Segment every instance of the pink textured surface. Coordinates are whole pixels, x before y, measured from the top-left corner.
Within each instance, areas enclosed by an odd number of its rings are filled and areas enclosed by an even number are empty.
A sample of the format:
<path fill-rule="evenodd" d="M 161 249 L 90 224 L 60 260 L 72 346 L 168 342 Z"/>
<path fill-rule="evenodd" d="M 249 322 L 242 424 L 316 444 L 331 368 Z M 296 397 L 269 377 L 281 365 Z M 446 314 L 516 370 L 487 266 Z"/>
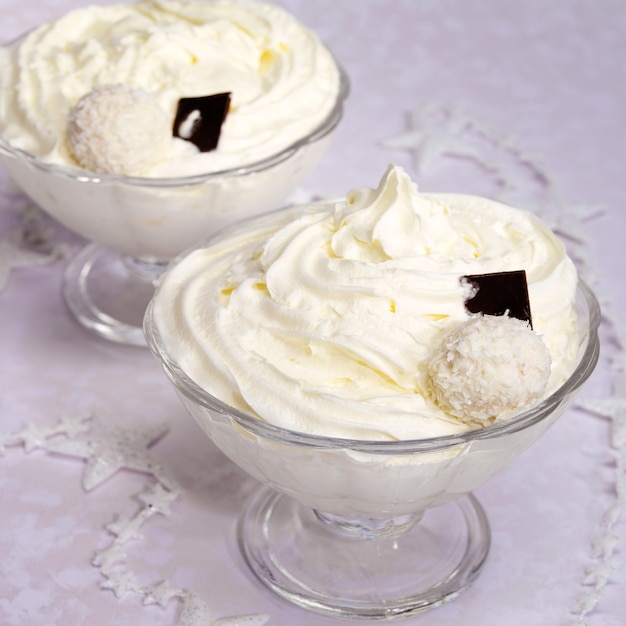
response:
<path fill-rule="evenodd" d="M 625 205 L 626 121 L 626 9 L 620 0 L 554 2 L 466 0 L 279 0 L 324 38 L 351 76 L 352 90 L 344 119 L 326 156 L 304 187 L 331 197 L 355 186 L 375 184 L 390 161 L 405 166 L 424 190 L 493 194 L 493 179 L 474 161 L 442 156 L 418 176 L 409 151 L 385 148 L 383 143 L 408 131 L 408 113 L 427 103 L 462 107 L 467 114 L 539 162 L 565 204 L 598 206 L 603 213 L 585 221 L 584 268 L 614 319 L 603 331 L 605 342 L 600 364 L 581 398 L 609 397 L 615 369 L 609 360 L 624 358 L 614 334 L 626 337 L 622 312 L 626 304 Z M 126 543 L 132 573 L 146 585 L 164 580 L 197 593 L 218 617 L 267 613 L 273 626 L 346 623 L 309 614 L 273 597 L 246 570 L 235 540 L 237 517 L 254 484 L 199 435 L 148 351 L 112 345 L 85 333 L 68 315 L 61 300 L 60 284 L 64 261 L 12 271 L 0 297 L 0 434 L 12 433 L 31 423 L 50 426 L 62 417 L 92 412 L 120 424 L 170 422 L 170 432 L 152 448 L 154 458 L 172 474 L 182 488 L 169 516 L 157 516 L 144 523 L 142 540 Z M 478 491 L 492 526 L 493 544 L 487 564 L 471 589 L 449 605 L 402 623 L 433 626 L 527 624 L 535 626 L 567 626 L 578 623 L 572 612 L 589 589 L 581 584 L 592 561 L 592 542 L 601 529 L 602 515 L 615 500 L 615 472 L 609 420 L 574 407 L 522 458 Z M 7 626 L 89 624 L 176 625 L 177 604 L 142 606 L 140 595 L 129 593 L 120 598 L 98 586 L 104 578 L 90 560 L 113 539 L 104 527 L 118 516 L 133 515 L 148 477 L 124 470 L 88 494 L 81 489 L 82 461 L 9 446 L 0 461 L 0 624 Z M 626 613 L 624 557 L 626 549 L 626 524 L 621 514 L 614 525 L 617 546 L 608 585 L 602 588 L 596 609 L 587 616 L 589 626 L 623 626 Z M 75 0 L 3 0 L 0 40 L 7 41 L 37 24 L 85 3 Z M 0 239 L 18 225 L 13 199 L 0 193 Z M 82 243 L 58 227 L 57 234 L 75 250 Z"/>

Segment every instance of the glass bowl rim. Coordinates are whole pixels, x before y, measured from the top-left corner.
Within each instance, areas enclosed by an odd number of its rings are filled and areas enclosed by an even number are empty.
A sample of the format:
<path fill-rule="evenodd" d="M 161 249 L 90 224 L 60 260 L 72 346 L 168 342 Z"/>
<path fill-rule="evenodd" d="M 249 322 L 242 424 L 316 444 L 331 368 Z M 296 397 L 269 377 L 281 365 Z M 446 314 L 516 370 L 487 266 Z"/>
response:
<path fill-rule="evenodd" d="M 232 419 L 251 434 L 282 443 L 312 448 L 333 449 L 347 449 L 357 452 L 380 454 L 409 454 L 442 450 L 480 440 L 494 438 L 517 432 L 543 420 L 585 382 L 593 372 L 599 356 L 599 342 L 598 331 L 601 319 L 600 307 L 596 296 L 583 280 L 578 278 L 577 295 L 581 296 L 586 306 L 587 322 L 584 339 L 585 343 L 578 364 L 567 380 L 540 403 L 502 422 L 456 434 L 412 440 L 363 440 L 316 435 L 295 431 L 277 426 L 229 405 L 203 389 L 189 377 L 167 353 L 153 319 L 154 299 L 148 305 L 144 318 L 144 331 L 149 348 L 160 361 L 165 372 L 177 391 L 196 404 Z"/>
<path fill-rule="evenodd" d="M 95 173 L 77 168 L 46 162 L 28 152 L 13 146 L 0 135 L 0 154 L 20 160 L 43 172 L 84 183 L 116 183 L 134 186 L 160 188 L 187 187 L 207 183 L 214 179 L 245 176 L 265 171 L 287 160 L 301 149 L 326 137 L 337 127 L 343 115 L 343 106 L 350 93 L 350 81 L 347 73 L 332 52 L 322 43 L 330 54 L 338 71 L 339 77 L 339 87 L 333 107 L 325 118 L 309 133 L 293 142 L 278 152 L 257 161 L 232 168 L 184 176 L 163 177 L 129 176 L 119 174 Z M 0 46 L 6 49 L 26 37 L 33 29 Z"/>

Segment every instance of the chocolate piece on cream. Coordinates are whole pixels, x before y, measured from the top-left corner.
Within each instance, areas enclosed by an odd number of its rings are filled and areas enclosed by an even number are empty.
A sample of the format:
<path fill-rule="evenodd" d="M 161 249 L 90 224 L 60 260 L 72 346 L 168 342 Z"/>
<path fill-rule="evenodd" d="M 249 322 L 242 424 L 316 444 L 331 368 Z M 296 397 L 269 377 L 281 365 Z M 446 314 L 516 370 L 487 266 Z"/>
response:
<path fill-rule="evenodd" d="M 532 321 L 526 276 L 525 270 L 512 271 L 473 275 L 468 275 L 461 278 L 462 283 L 471 287 L 471 294 L 465 302 L 465 307 L 468 312 L 497 316 L 507 315 L 514 318 L 528 322 L 532 329 Z"/>
<path fill-rule="evenodd" d="M 214 150 L 218 144 L 222 125 L 228 112 L 231 97 L 231 93 L 227 92 L 207 96 L 184 98 L 179 99 L 173 129 L 173 136 L 192 142 L 202 152 L 208 152 Z"/>

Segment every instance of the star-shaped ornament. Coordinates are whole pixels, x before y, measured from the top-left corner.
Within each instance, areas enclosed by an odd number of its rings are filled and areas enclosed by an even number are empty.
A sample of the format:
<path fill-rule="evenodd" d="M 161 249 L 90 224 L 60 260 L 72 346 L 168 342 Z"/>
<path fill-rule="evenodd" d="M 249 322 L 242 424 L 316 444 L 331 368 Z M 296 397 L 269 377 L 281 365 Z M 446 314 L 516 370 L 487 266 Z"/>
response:
<path fill-rule="evenodd" d="M 158 476 L 167 476 L 165 470 L 151 458 L 148 449 L 168 432 L 168 427 L 161 424 L 153 425 L 144 425 L 138 424 L 132 427 L 124 428 L 100 419 L 94 419 L 90 430 L 73 438 L 62 441 L 46 443 L 43 447 L 50 452 L 87 459 L 82 481 L 83 488 L 87 491 L 94 489 L 123 468 Z"/>
<path fill-rule="evenodd" d="M 167 516 L 171 515 L 171 504 L 180 494 L 178 490 L 165 489 L 161 483 L 155 483 L 153 487 L 139 495 L 139 499 L 146 505 L 146 508 L 150 514 L 159 514 Z"/>
<path fill-rule="evenodd" d="M 30 423 L 18 431 L 5 435 L 0 434 L 0 456 L 4 451 L 6 445 L 22 445 L 26 453 L 38 448 L 43 448 L 45 443 L 57 435 L 63 435 L 70 437 L 87 429 L 85 422 L 92 418 L 80 416 L 82 417 L 69 417 L 63 419 L 51 426 Z"/>
<path fill-rule="evenodd" d="M 50 435 L 64 434 L 67 438 L 72 438 L 81 433 L 87 432 L 89 429 L 89 423 L 92 419 L 92 415 L 82 415 L 75 417 L 67 417 L 60 420 L 57 424 L 52 427 Z"/>
<path fill-rule="evenodd" d="M 592 203 L 582 203 L 568 202 L 560 198 L 548 197 L 544 202 L 539 204 L 536 211 L 538 215 L 553 231 L 577 244 L 585 244 L 587 240 L 587 222 L 602 215 L 606 212 L 602 206 Z"/>
<path fill-rule="evenodd" d="M 626 396 L 614 396 L 605 398 L 594 398 L 577 402 L 577 405 L 590 412 L 611 419 L 611 442 L 614 449 L 618 450 L 621 454 L 626 455 Z"/>
<path fill-rule="evenodd" d="M 123 597 L 128 591 L 139 592 L 140 590 L 131 573 L 125 570 L 121 570 L 121 571 L 109 573 L 108 578 L 100 583 L 100 587 L 103 589 L 108 589 L 112 590 L 116 597 L 119 598 Z"/>
<path fill-rule="evenodd" d="M 613 382 L 613 393 L 611 396 L 577 400 L 577 405 L 586 410 L 597 415 L 610 419 L 612 428 L 611 437 L 612 446 L 622 454 L 626 454 L 626 374 L 623 372 L 618 372 L 615 376 Z"/>
<path fill-rule="evenodd" d="M 176 626 L 212 626 L 214 619 L 214 614 L 196 593 L 189 592 L 184 595 L 181 608 Z"/>
<path fill-rule="evenodd" d="M 43 446 L 46 440 L 49 431 L 45 428 L 42 428 L 32 423 L 30 423 L 18 433 L 25 451 L 28 453 L 35 449 Z"/>
<path fill-rule="evenodd" d="M 96 567 L 100 568 L 107 572 L 112 570 L 113 567 L 126 559 L 126 552 L 119 543 L 114 543 L 106 549 L 100 551 L 95 554 L 92 560 L 92 564 Z"/>
<path fill-rule="evenodd" d="M 10 232 L 0 240 L 0 290 L 6 285 L 11 270 L 47 264 L 62 258 L 66 255 L 66 247 L 54 241 L 52 230 L 45 226 L 43 214 L 39 208 L 32 204 L 26 204 L 21 211 L 22 226 Z"/>
<path fill-rule="evenodd" d="M 5 446 L 22 445 L 24 449 L 27 453 L 41 446 L 45 442 L 49 430 L 45 427 L 41 427 L 33 423 L 29 423 L 19 431 L 6 435 L 0 435 L 0 455 L 4 452 Z"/>
<path fill-rule="evenodd" d="M 614 397 L 599 397 L 587 399 L 582 399 L 577 401 L 577 405 L 592 413 L 613 419 L 626 419 L 626 397 Z"/>
<path fill-rule="evenodd" d="M 17 269 L 47 264 L 52 260 L 49 256 L 35 251 L 22 248 L 21 243 L 21 231 L 17 230 L 10 233 L 0 241 L 0 289 L 4 288 L 8 281 L 9 275 L 13 269 Z"/>
<path fill-rule="evenodd" d="M 174 587 L 166 581 L 163 581 L 144 590 L 143 604 L 146 605 L 157 604 L 165 608 L 172 599 L 182 598 L 185 592 L 179 588 Z"/>
<path fill-rule="evenodd" d="M 110 523 L 105 526 L 107 530 L 117 537 L 120 543 L 124 543 L 132 539 L 138 538 L 142 536 L 142 527 L 145 519 L 140 515 L 133 518 L 128 518 L 120 515 L 115 521 Z"/>
<path fill-rule="evenodd" d="M 469 143 L 464 135 L 465 131 L 471 127 L 471 121 L 458 107 L 448 108 L 433 104 L 428 104 L 415 109 L 410 112 L 410 130 L 384 142 L 384 147 L 395 149 L 406 149 L 412 153 L 415 171 L 420 174 L 431 168 L 435 162 L 444 157 L 452 155 L 463 156 L 473 159 L 479 158 L 476 148 Z"/>

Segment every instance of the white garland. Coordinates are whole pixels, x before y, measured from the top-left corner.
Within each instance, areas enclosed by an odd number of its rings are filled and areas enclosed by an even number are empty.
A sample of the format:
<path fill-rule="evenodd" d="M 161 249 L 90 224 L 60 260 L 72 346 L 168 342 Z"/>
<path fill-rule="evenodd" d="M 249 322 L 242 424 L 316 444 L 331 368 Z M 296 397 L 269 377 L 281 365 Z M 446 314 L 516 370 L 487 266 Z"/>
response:
<path fill-rule="evenodd" d="M 170 516 L 172 503 L 181 496 L 181 491 L 167 471 L 152 459 L 148 448 L 167 433 L 167 428 L 162 425 L 135 425 L 131 428 L 123 428 L 92 417 L 64 418 L 52 426 L 39 426 L 31 423 L 19 431 L 8 434 L 0 434 L 0 454 L 4 453 L 7 446 L 22 446 L 27 453 L 38 448 L 53 454 L 67 455 L 86 459 L 82 482 L 86 491 L 94 489 L 123 469 L 129 469 L 150 475 L 154 479 L 137 497 L 141 505 L 133 516 L 117 515 L 105 528 L 114 537 L 108 547 L 93 554 L 92 564 L 99 569 L 104 579 L 100 584 L 100 588 L 111 590 L 118 599 L 130 592 L 141 595 L 144 605 L 157 604 L 164 607 L 176 599 L 181 605 L 176 626 L 263 626 L 270 618 L 263 614 L 217 618 L 207 604 L 193 591 L 173 586 L 166 580 L 153 585 L 139 585 L 128 563 L 125 546 L 126 542 L 143 540 L 143 525 L 156 515 Z"/>

